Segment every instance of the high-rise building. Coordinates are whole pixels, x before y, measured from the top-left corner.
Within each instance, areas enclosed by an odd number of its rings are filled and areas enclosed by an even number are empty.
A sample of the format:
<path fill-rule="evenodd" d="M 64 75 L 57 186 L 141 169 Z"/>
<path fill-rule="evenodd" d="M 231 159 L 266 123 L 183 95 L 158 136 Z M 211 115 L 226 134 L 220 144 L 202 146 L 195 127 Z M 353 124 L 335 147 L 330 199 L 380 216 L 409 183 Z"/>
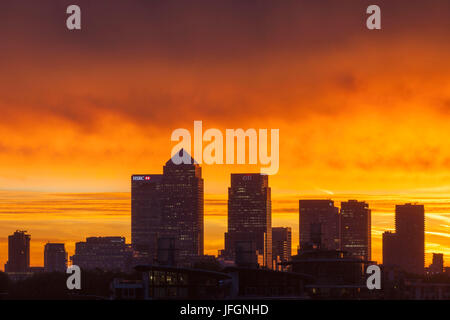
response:
<path fill-rule="evenodd" d="M 66 272 L 67 266 L 67 254 L 64 243 L 47 243 L 44 248 L 44 272 Z"/>
<path fill-rule="evenodd" d="M 425 256 L 425 217 L 424 206 L 422 205 L 404 204 L 406 205 L 397 205 L 395 219 L 396 232 L 401 250 L 399 257 L 401 257 L 399 265 L 403 270 L 413 273 L 420 274 L 424 274 Z"/>
<path fill-rule="evenodd" d="M 163 174 L 161 190 L 162 192 L 162 202 L 163 218 L 162 225 L 164 229 L 163 236 L 175 239 L 176 261 L 177 264 L 186 265 L 190 264 L 191 258 L 203 255 L 204 249 L 204 185 L 201 167 L 196 163 L 194 159 L 190 158 L 190 164 L 176 164 L 171 160 L 167 161 L 163 169 Z M 180 152 L 185 153 L 182 149 Z"/>
<path fill-rule="evenodd" d="M 409 203 L 404 205 L 396 205 L 395 222 L 396 230 L 395 234 L 391 234 L 385 233 L 383 239 L 383 264 L 387 266 L 396 266 L 409 273 L 420 274 L 424 274 L 425 256 L 425 214 L 423 205 L 414 205 Z"/>
<path fill-rule="evenodd" d="M 99 269 L 107 271 L 118 271 L 125 272 L 129 270 L 132 254 L 131 246 L 125 243 L 125 238 L 116 236 L 117 237 L 88 237 L 85 242 L 77 242 L 75 248 L 75 253 L 71 258 L 73 265 L 77 265 L 82 269 L 88 270 Z"/>
<path fill-rule="evenodd" d="M 430 264 L 429 268 L 429 272 L 432 274 L 440 274 L 444 272 L 444 255 L 441 253 L 433 253 L 432 264 Z"/>
<path fill-rule="evenodd" d="M 340 221 L 341 231 L 341 249 L 348 252 L 352 256 L 362 257 L 363 259 L 368 261 L 371 260 L 371 210 L 366 202 L 359 202 L 355 200 L 350 200 L 347 202 L 342 202 L 341 205 Z"/>
<path fill-rule="evenodd" d="M 271 214 L 271 190 L 268 183 L 268 176 L 261 174 L 231 174 L 231 186 L 228 191 L 229 195 L 228 200 L 228 231 L 225 235 L 225 255 L 241 264 L 245 264 L 242 257 L 247 257 L 250 264 L 258 260 L 258 256 L 262 256 L 263 266 L 268 268 L 272 268 L 272 237 Z"/>
<path fill-rule="evenodd" d="M 183 148 L 178 155 L 184 159 L 183 163 L 177 164 L 171 159 L 163 166 L 163 175 L 132 175 L 132 246 L 137 255 L 151 264 L 164 262 L 158 260 L 158 243 L 166 243 L 158 239 L 173 239 L 173 245 L 174 263 L 180 266 L 190 266 L 193 258 L 203 255 L 204 237 L 204 188 L 201 168 Z"/>
<path fill-rule="evenodd" d="M 291 260 L 292 240 L 292 235 L 290 227 L 272 227 L 272 248 L 273 248 L 272 252 L 273 260 L 277 262 L 287 262 Z"/>
<path fill-rule="evenodd" d="M 248 239 L 244 241 L 244 237 L 240 237 L 233 241 L 234 255 L 234 260 L 236 265 L 240 267 L 256 268 L 260 265 L 264 265 L 264 258 L 263 254 L 259 254 L 256 248 L 256 242 L 253 238 L 253 234 L 248 234 Z"/>
<path fill-rule="evenodd" d="M 8 260 L 5 266 L 5 272 L 28 272 L 30 264 L 30 242 L 31 236 L 24 231 L 17 230 L 14 234 L 8 237 Z"/>
<path fill-rule="evenodd" d="M 166 266 L 175 266 L 176 264 L 176 250 L 175 239 L 173 238 L 167 238 L 159 237 L 157 243 L 157 254 L 156 256 L 158 264 L 160 264 Z"/>
<path fill-rule="evenodd" d="M 161 232 L 162 220 L 162 209 L 160 200 L 162 175 L 133 175 L 131 187 L 131 237 L 132 247 L 136 258 L 138 258 L 140 264 L 150 264 L 156 260 L 158 234 Z"/>
<path fill-rule="evenodd" d="M 382 247 L 383 265 L 389 267 L 398 267 L 397 262 L 398 264 L 398 252 L 400 248 L 398 246 L 397 235 L 393 232 L 387 231 L 383 233 L 382 238 Z"/>
<path fill-rule="evenodd" d="M 333 205 L 335 203 L 331 200 L 299 200 L 299 230 L 300 250 L 312 248 L 317 248 L 331 250 L 340 250 L 340 228 L 339 209 Z"/>

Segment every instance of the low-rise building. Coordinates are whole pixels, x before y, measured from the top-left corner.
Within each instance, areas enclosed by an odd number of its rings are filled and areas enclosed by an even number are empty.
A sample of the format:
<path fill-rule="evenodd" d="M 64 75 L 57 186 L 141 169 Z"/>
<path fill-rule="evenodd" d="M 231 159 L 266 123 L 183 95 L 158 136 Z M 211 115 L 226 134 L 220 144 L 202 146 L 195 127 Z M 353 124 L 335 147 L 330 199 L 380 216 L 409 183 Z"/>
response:
<path fill-rule="evenodd" d="M 72 264 L 78 266 L 82 269 L 91 270 L 98 269 L 106 271 L 115 271 L 126 272 L 130 269 L 132 257 L 132 251 L 131 246 L 125 243 L 125 237 L 88 237 L 85 242 L 76 242 L 75 253 L 71 258 Z"/>

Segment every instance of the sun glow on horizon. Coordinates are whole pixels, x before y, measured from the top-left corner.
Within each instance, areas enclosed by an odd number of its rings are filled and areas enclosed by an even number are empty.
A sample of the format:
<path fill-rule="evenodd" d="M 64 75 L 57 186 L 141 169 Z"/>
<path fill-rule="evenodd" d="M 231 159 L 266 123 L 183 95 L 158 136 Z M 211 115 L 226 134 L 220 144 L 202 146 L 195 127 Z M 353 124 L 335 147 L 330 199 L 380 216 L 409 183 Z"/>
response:
<path fill-rule="evenodd" d="M 129 243 L 131 233 L 130 194 L 126 192 L 116 193 L 63 193 L 13 192 L 1 191 L 0 196 L 0 218 L 2 222 L 0 229 L 0 262 L 2 266 L 7 261 L 7 237 L 17 229 L 27 230 L 31 235 L 31 266 L 43 266 L 43 249 L 46 242 L 64 242 L 70 256 L 74 253 L 75 242 L 84 240 L 90 236 L 125 236 Z M 381 264 L 381 237 L 383 232 L 393 230 L 395 205 L 408 202 L 417 202 L 425 205 L 426 219 L 426 260 L 427 266 L 431 261 L 431 254 L 435 252 L 444 253 L 445 257 L 450 256 L 449 226 L 442 223 L 450 220 L 450 201 L 439 197 L 430 196 L 419 198 L 413 196 L 389 195 L 335 194 L 331 198 L 338 207 L 341 201 L 352 199 L 368 202 L 372 212 L 372 258 Z M 227 194 L 205 194 L 205 254 L 217 255 L 218 250 L 223 249 L 224 233 L 227 227 Z M 298 244 L 298 200 L 311 198 L 322 199 L 330 197 L 320 194 L 276 196 L 272 186 L 272 226 L 292 227 L 292 248 L 295 255 Z M 446 266 L 450 262 L 447 257 Z"/>

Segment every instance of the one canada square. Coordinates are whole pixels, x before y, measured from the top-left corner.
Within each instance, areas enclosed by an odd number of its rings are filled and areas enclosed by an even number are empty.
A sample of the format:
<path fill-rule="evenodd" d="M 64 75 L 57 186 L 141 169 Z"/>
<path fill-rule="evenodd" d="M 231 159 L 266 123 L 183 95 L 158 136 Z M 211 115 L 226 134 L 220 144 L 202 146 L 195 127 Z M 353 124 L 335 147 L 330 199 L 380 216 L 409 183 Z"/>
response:
<path fill-rule="evenodd" d="M 192 258 L 203 255 L 204 237 L 204 189 L 201 168 L 184 150 L 180 150 L 179 156 L 183 158 L 183 163 L 177 165 L 170 159 L 163 168 L 163 174 L 144 174 L 132 176 L 131 212 L 132 218 L 131 228 L 132 246 L 137 257 L 143 262 L 154 264 L 166 264 L 167 260 L 161 258 L 166 255 L 161 253 L 170 250 L 173 255 L 173 262 L 180 266 L 189 266 L 192 261 Z M 187 157 L 188 161 L 184 161 Z"/>

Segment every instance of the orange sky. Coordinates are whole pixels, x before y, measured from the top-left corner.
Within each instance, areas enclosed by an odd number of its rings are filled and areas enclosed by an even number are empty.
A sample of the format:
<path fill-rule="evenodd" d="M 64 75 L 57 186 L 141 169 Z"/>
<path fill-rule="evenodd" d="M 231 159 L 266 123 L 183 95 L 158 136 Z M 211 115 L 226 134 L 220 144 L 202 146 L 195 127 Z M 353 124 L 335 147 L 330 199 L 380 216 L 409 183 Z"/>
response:
<path fill-rule="evenodd" d="M 46 242 L 65 242 L 70 255 L 74 253 L 75 242 L 81 241 L 90 236 L 103 236 L 122 235 L 130 242 L 130 193 L 61 193 L 10 192 L 0 192 L 0 213 L 2 217 L 0 228 L 0 263 L 2 267 L 7 258 L 7 236 L 17 228 L 27 230 L 31 235 L 31 263 L 36 266 L 43 265 L 43 249 Z M 339 194 L 331 195 L 307 195 L 276 197 L 273 200 L 273 226 L 291 226 L 293 234 L 293 254 L 298 246 L 298 198 L 332 198 L 338 206 L 349 198 L 368 201 L 372 211 L 372 258 L 381 263 L 381 232 L 394 229 L 394 216 L 395 204 L 413 201 L 426 205 L 426 261 L 427 265 L 431 262 L 432 252 L 442 252 L 448 257 L 450 253 L 449 239 L 450 215 L 447 195 L 421 193 L 413 195 L 390 195 L 386 194 L 372 195 Z M 207 194 L 205 201 L 205 250 L 207 254 L 217 254 L 218 249 L 222 249 L 224 245 L 223 234 L 226 230 L 227 216 L 225 189 L 223 194 L 217 195 Z M 446 264 L 450 265 L 447 258 Z M 275 178 L 269 182 L 274 182 Z"/>
<path fill-rule="evenodd" d="M 128 196 L 130 175 L 139 172 L 158 173 L 170 155 L 172 130 L 183 127 L 193 131 L 193 120 L 202 120 L 204 128 L 280 128 L 280 171 L 270 178 L 274 203 L 274 225 L 290 225 L 297 228 L 297 199 L 311 195 L 334 198 L 337 202 L 349 198 L 367 199 L 374 209 L 374 257 L 380 261 L 379 238 L 383 230 L 392 229 L 394 204 L 409 201 L 425 202 L 427 215 L 427 252 L 445 252 L 448 260 L 450 217 L 450 63 L 449 55 L 450 5 L 446 0 L 427 4 L 411 1 L 377 1 L 382 9 L 382 31 L 367 31 L 364 24 L 366 1 L 260 1 L 256 4 L 244 1 L 193 1 L 188 4 L 180 1 L 77 1 L 83 11 L 83 31 L 76 33 L 65 30 L 65 8 L 70 1 L 5 1 L 0 6 L 0 186 L 3 192 L 0 198 L 0 263 L 6 260 L 5 238 L 19 227 L 32 232 L 33 264 L 42 264 L 43 243 L 47 241 L 67 241 L 70 251 L 74 242 L 90 235 L 129 235 L 129 209 Z M 225 200 L 230 172 L 259 171 L 259 166 L 206 166 L 204 170 L 206 198 Z M 214 253 L 222 247 L 226 205 L 206 201 L 206 249 Z"/>

